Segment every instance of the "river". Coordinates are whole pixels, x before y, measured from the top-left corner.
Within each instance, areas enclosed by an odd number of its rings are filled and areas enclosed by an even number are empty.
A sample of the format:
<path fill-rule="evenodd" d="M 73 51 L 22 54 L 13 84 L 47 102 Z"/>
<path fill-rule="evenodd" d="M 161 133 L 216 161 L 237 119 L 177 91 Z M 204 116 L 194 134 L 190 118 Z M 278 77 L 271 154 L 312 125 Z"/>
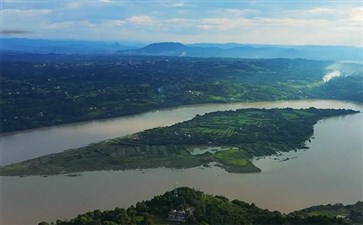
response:
<path fill-rule="evenodd" d="M 73 217 L 80 213 L 95 209 L 111 209 L 117 206 L 126 207 L 138 201 L 148 199 L 173 188 L 175 181 L 180 186 L 190 186 L 212 194 L 218 194 L 254 203 L 260 207 L 288 212 L 313 205 L 341 202 L 347 204 L 362 200 L 363 181 L 362 166 L 363 157 L 362 136 L 362 125 L 363 117 L 362 113 L 352 115 L 336 117 L 321 120 L 314 128 L 314 139 L 308 144 L 310 150 L 286 153 L 280 156 L 254 160 L 254 164 L 263 170 L 260 174 L 233 174 L 216 167 L 206 168 L 201 167 L 181 170 L 164 168 L 141 170 L 87 172 L 78 177 L 69 177 L 64 175 L 44 177 L 35 176 L 23 177 L 1 177 L 1 224 L 35 224 L 43 220 L 51 221 Z M 85 145 L 97 141 L 124 135 L 154 127 L 168 125 L 190 119 L 196 115 L 219 110 L 246 108 L 266 108 L 281 107 L 304 108 L 310 107 L 325 108 L 349 108 L 363 111 L 363 105 L 340 101 L 318 100 L 294 101 L 196 105 L 153 111 L 134 116 L 45 128 L 11 134 L 0 138 L 2 146 L 1 153 L 3 165 L 39 156 Z M 291 160 L 282 161 L 287 158 Z"/>

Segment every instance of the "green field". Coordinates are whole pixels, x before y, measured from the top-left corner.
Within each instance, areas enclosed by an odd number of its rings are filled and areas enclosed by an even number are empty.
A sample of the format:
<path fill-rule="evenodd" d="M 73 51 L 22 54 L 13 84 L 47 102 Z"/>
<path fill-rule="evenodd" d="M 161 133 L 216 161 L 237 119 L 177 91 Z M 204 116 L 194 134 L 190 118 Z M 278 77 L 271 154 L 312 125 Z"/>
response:
<path fill-rule="evenodd" d="M 317 109 L 313 108 L 296 110 L 287 107 L 286 109 L 244 109 L 233 111 L 215 112 L 196 117 L 191 120 L 165 127 L 160 127 L 147 130 L 134 134 L 101 142 L 77 149 L 72 149 L 59 153 L 53 154 L 22 162 L 13 164 L 0 168 L 0 175 L 38 175 L 67 174 L 85 171 L 106 170 L 118 170 L 165 167 L 172 168 L 189 168 L 203 165 L 207 167 L 210 162 L 215 162 L 229 172 L 259 172 L 260 170 L 251 163 L 250 158 L 257 156 L 272 155 L 282 151 L 287 151 L 305 148 L 305 143 L 313 134 L 313 127 L 316 122 L 325 117 L 344 115 L 358 112 L 351 110 Z M 206 152 L 198 155 L 191 154 L 191 149 L 198 148 L 218 147 L 222 150 L 215 153 Z"/>
<path fill-rule="evenodd" d="M 362 71 L 356 65 L 347 63 L 342 71 L 343 76 L 335 78 L 328 82 L 323 82 L 324 75 L 330 71 L 326 68 L 335 62 L 298 59 L 237 59 L 173 57 L 133 56 L 131 64 L 128 56 L 99 55 L 62 55 L 20 54 L 3 54 L 0 60 L 2 67 L 0 74 L 1 87 L 0 91 L 1 125 L 1 133 L 54 125 L 135 114 L 155 109 L 192 104 L 267 101 L 298 99 L 336 99 L 363 102 L 362 84 L 363 86 Z"/>

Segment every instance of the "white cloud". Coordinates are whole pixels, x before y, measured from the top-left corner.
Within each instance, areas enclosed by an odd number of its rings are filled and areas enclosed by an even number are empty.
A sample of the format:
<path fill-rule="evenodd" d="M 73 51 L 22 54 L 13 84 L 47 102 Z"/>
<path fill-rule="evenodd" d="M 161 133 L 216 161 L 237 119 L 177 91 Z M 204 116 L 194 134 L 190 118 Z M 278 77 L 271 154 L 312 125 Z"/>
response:
<path fill-rule="evenodd" d="M 287 26 L 298 27 L 305 26 L 308 28 L 318 27 L 325 26 L 331 23 L 327 20 L 319 19 L 305 19 L 285 18 L 281 18 L 283 19 L 277 18 L 270 18 L 258 17 L 253 20 L 254 25 L 273 26 Z"/>
<path fill-rule="evenodd" d="M 337 12 L 337 10 L 332 8 L 320 7 L 316 8 L 314 8 L 306 10 L 302 10 L 302 13 L 307 14 L 333 14 Z"/>
<path fill-rule="evenodd" d="M 167 6 L 172 7 L 184 7 L 185 5 L 185 3 L 183 2 L 177 2 L 173 3 Z"/>
<path fill-rule="evenodd" d="M 39 4 L 30 4 L 28 0 L 0 0 L 10 2 L 23 2 L 25 5 L 12 5 L 12 9 L 6 9 L 0 10 L 3 21 L 3 29 L 14 30 L 30 30 L 34 32 L 23 35 L 28 36 L 42 35 L 46 37 L 68 38 L 74 35 L 82 39 L 124 39 L 148 41 L 164 41 L 162 40 L 193 42 L 240 42 L 290 44 L 323 44 L 362 45 L 363 38 L 362 33 L 363 9 L 362 5 L 354 4 L 318 4 L 322 7 L 299 8 L 286 6 L 280 6 L 276 3 L 276 7 L 268 7 L 257 1 L 255 5 L 251 4 L 231 4 L 226 8 L 204 7 L 204 3 L 179 0 L 173 1 L 169 0 L 161 1 L 148 5 L 141 1 L 122 0 L 93 0 L 86 4 L 81 0 L 69 0 L 59 4 L 49 0 L 48 9 L 35 9 Z M 267 7 L 269 11 L 264 11 Z"/>
<path fill-rule="evenodd" d="M 71 27 L 75 24 L 74 23 L 73 21 L 63 21 L 65 22 L 53 23 L 49 24 L 45 24 L 40 28 L 53 29 L 66 29 Z"/>
<path fill-rule="evenodd" d="M 215 13 L 221 15 L 226 16 L 239 17 L 243 16 L 252 15 L 260 13 L 260 11 L 252 9 L 242 9 L 224 8 L 220 8 L 215 10 Z"/>
<path fill-rule="evenodd" d="M 154 20 L 151 17 L 147 16 L 133 16 L 129 18 L 128 17 L 127 21 L 134 24 L 139 25 L 144 25 L 149 26 L 155 24 Z"/>
<path fill-rule="evenodd" d="M 179 8 L 184 7 L 186 6 L 185 2 L 180 1 L 178 2 L 162 2 L 161 0 L 160 5 L 164 7 L 175 8 Z M 188 4 L 189 6 L 189 3 Z"/>
<path fill-rule="evenodd" d="M 88 20 L 81 20 L 83 21 L 79 21 L 78 24 L 83 27 L 94 28 L 96 25 L 92 23 Z"/>
<path fill-rule="evenodd" d="M 207 18 L 203 19 L 199 22 L 198 27 L 204 30 L 214 30 L 212 29 L 221 30 L 225 30 L 238 29 L 244 27 L 254 27 L 256 30 L 260 27 L 269 27 L 267 26 L 276 27 L 303 27 L 305 26 L 309 28 L 315 27 L 319 27 L 326 26 L 332 23 L 326 20 L 310 19 L 292 19 L 288 18 L 284 19 L 271 18 L 257 17 L 252 19 L 245 19 L 241 18 L 237 19 L 231 18 Z"/>
<path fill-rule="evenodd" d="M 193 20 L 184 18 L 173 18 L 165 20 L 165 23 L 169 24 L 184 25 L 185 25 L 193 23 Z"/>
<path fill-rule="evenodd" d="M 355 8 L 351 9 L 351 18 L 352 20 L 360 22 L 362 25 L 363 23 L 363 7 L 357 7 L 359 8 Z"/>
<path fill-rule="evenodd" d="M 195 22 L 197 25 L 197 27 L 203 30 L 219 30 L 223 31 L 239 29 L 240 30 L 244 27 L 252 27 L 256 29 L 269 26 L 277 28 L 286 29 L 289 27 L 306 27 L 307 29 L 315 27 L 323 28 L 325 26 L 329 25 L 333 25 L 333 22 L 325 19 L 303 18 L 295 18 L 291 16 L 286 18 L 276 17 L 260 17 L 246 18 L 242 17 L 243 14 L 250 13 L 259 13 L 259 11 L 249 10 L 219 9 L 217 13 L 225 12 L 225 16 L 221 17 L 203 18 Z"/>
<path fill-rule="evenodd" d="M 109 27 L 121 26 L 125 24 L 127 22 L 123 20 L 108 20 L 103 23 L 103 24 Z"/>
<path fill-rule="evenodd" d="M 67 3 L 67 8 L 74 9 L 78 8 L 82 5 L 78 2 L 73 2 L 68 4 Z"/>
<path fill-rule="evenodd" d="M 42 15 L 47 15 L 51 13 L 53 11 L 49 9 L 30 9 L 26 10 L 14 9 L 4 9 L 0 11 L 2 17 L 21 17 L 19 16 L 26 17 L 30 17 Z"/>
<path fill-rule="evenodd" d="M 229 30 L 243 27 L 244 26 L 250 26 L 251 24 L 251 20 L 240 18 L 242 19 L 226 18 L 204 18 L 206 19 L 202 19 L 197 27 L 203 30 Z"/>
<path fill-rule="evenodd" d="M 284 18 L 305 19 L 313 19 L 320 18 L 318 19 L 324 18 L 335 19 L 340 17 L 344 14 L 344 10 L 339 10 L 334 8 L 322 7 L 317 7 L 315 8 L 306 9 L 298 10 L 285 10 L 280 12 L 281 17 L 275 17 L 278 18 Z"/>
<path fill-rule="evenodd" d="M 57 30 L 57 29 L 61 30 L 68 29 L 91 28 L 97 27 L 96 26 L 96 24 L 92 23 L 88 20 L 83 20 L 79 21 L 66 21 L 54 23 L 43 23 L 39 25 L 39 28 L 42 29 L 53 29 Z"/>

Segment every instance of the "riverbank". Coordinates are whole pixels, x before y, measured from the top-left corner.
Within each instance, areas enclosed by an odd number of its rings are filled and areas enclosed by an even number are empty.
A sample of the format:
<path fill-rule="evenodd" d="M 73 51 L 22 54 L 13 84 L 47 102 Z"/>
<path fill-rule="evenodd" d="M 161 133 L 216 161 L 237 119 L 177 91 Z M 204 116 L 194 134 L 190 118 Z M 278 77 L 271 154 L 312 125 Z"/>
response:
<path fill-rule="evenodd" d="M 363 110 L 363 105 L 351 102 L 328 100 L 297 100 L 295 101 L 263 102 L 243 103 L 215 104 L 206 104 L 172 108 L 162 110 L 158 110 L 136 115 L 103 120 L 43 128 L 27 131 L 18 132 L 5 136 L 0 136 L 0 142 L 3 147 L 0 151 L 1 157 L 0 165 L 3 166 L 22 161 L 46 155 L 60 152 L 69 149 L 79 148 L 93 143 L 126 135 L 161 126 L 168 126 L 191 119 L 196 116 L 215 111 L 233 110 L 245 108 L 284 108 L 289 107 L 297 109 L 313 107 L 318 108 L 348 109 Z M 27 143 L 26 145 L 21 143 Z"/>
<path fill-rule="evenodd" d="M 12 55 L 4 55 L 2 59 L 3 70 L 1 95 L 2 121 L 1 132 L 9 132 L 97 119 L 110 118 L 127 115 L 131 115 L 155 109 L 192 104 L 264 101 L 303 99 L 315 98 L 348 100 L 362 102 L 361 88 L 362 82 L 360 71 L 350 64 L 345 65 L 349 68 L 341 76 L 325 82 L 323 77 L 330 72 L 327 68 L 335 62 L 298 59 L 240 59 L 133 56 L 137 64 L 130 63 L 129 58 L 125 56 L 118 57 L 100 56 L 95 57 L 89 56 L 50 55 L 41 63 L 32 56 L 19 53 L 20 60 Z M 79 59 L 84 63 L 73 63 Z M 44 55 L 36 55 L 42 59 Z"/>
<path fill-rule="evenodd" d="M 305 147 L 305 142 L 313 135 L 313 125 L 319 120 L 326 117 L 358 113 L 352 110 L 317 109 L 313 108 L 297 110 L 288 108 L 286 109 L 248 109 L 210 113 L 202 116 L 197 116 L 193 119 L 167 127 L 155 128 L 124 137 L 101 142 L 78 149 L 68 150 L 57 154 L 53 154 L 30 160 L 10 165 L 0 168 L 0 176 L 48 175 L 74 173 L 86 171 L 105 170 L 124 170 L 128 169 L 165 167 L 170 168 L 189 168 L 207 164 L 211 162 L 217 162 L 229 172 L 259 172 L 260 170 L 251 163 L 250 157 L 272 155 L 279 151 L 286 151 L 298 149 Z M 212 154 L 208 152 L 200 155 L 192 155 L 187 149 L 191 146 L 229 146 L 234 148 Z"/>
<path fill-rule="evenodd" d="M 216 195 L 223 195 L 231 199 L 242 199 L 250 203 L 254 202 L 259 207 L 288 213 L 314 205 L 340 203 L 347 204 L 353 204 L 359 200 L 363 200 L 361 195 L 362 185 L 362 129 L 361 124 L 363 113 L 333 117 L 320 120 L 314 127 L 314 139 L 306 143 L 308 150 L 296 151 L 291 151 L 277 160 L 275 156 L 253 161 L 254 165 L 261 169 L 262 173 L 228 173 L 222 168 L 214 166 L 208 167 L 198 167 L 187 169 L 174 169 L 164 168 L 118 171 L 100 171 L 79 173 L 82 176 L 70 177 L 65 175 L 49 176 L 1 177 L 1 187 L 3 207 L 1 219 L 4 224 L 16 224 L 21 225 L 36 224 L 43 220 L 48 221 L 76 217 L 78 213 L 84 213 L 97 208 L 101 210 L 113 209 L 117 206 L 126 208 L 140 201 L 151 198 L 156 195 L 160 195 L 174 187 L 175 181 L 180 186 L 189 186 Z M 135 133 L 129 130 L 148 126 L 161 126 L 163 122 L 173 124 L 196 114 L 203 114 L 208 110 L 226 110 L 226 106 L 209 106 L 204 105 L 203 108 L 180 108 L 176 111 L 161 111 L 139 117 L 127 118 L 129 122 L 135 125 L 131 126 L 122 119 L 99 123 L 88 123 L 83 126 L 59 127 L 37 132 L 16 135 L 5 139 L 17 143 L 27 143 L 26 148 L 22 149 L 22 145 L 12 148 L 6 147 L 12 151 L 20 150 L 25 154 L 34 154 L 33 148 L 37 150 L 44 148 L 50 152 L 55 151 L 58 144 L 64 149 L 65 144 L 78 144 L 82 141 L 94 142 L 95 138 L 100 138 L 106 135 L 115 135 Z M 313 106 L 321 108 L 350 108 L 363 111 L 359 105 L 338 101 L 298 101 L 294 102 L 282 102 L 277 105 L 229 105 L 230 108 L 253 107 L 265 108 L 270 107 L 283 107 L 306 108 Z M 49 149 L 45 146 L 47 142 L 51 142 Z M 15 212 L 22 212 L 20 217 Z M 33 143 L 31 137 L 37 138 Z M 287 157 L 291 160 L 281 161 Z"/>

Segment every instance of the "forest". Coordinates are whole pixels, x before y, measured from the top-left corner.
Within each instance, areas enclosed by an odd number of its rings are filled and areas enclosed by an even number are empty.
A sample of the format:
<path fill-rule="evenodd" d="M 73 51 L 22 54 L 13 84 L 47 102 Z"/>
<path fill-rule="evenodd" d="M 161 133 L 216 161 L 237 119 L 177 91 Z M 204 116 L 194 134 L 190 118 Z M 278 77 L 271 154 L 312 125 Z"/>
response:
<path fill-rule="evenodd" d="M 262 209 L 253 204 L 248 203 L 238 200 L 230 200 L 223 196 L 213 196 L 190 188 L 180 187 L 148 201 L 137 202 L 135 206 L 131 206 L 127 209 L 119 208 L 104 211 L 96 210 L 79 215 L 75 218 L 66 221 L 58 220 L 49 224 L 62 225 L 135 225 L 141 224 L 149 225 L 158 224 L 158 225 L 175 224 L 223 225 L 221 224 L 238 225 L 248 224 L 259 225 L 267 224 L 274 225 L 280 224 L 289 225 L 311 225 L 316 224 L 333 225 L 342 224 L 346 225 L 363 223 L 363 217 L 362 202 L 358 202 L 354 205 L 345 206 L 340 204 L 335 206 L 330 205 L 330 208 L 339 208 L 346 211 L 344 214 L 327 214 L 318 210 L 314 215 L 309 215 L 297 211 L 289 214 L 285 214 L 278 211 L 270 211 L 266 209 Z M 185 213 L 181 222 L 174 222 L 170 221 L 170 211 L 174 209 Z M 320 209 L 329 208 L 329 206 L 314 207 Z M 46 222 L 42 222 L 38 225 L 50 225 Z"/>
<path fill-rule="evenodd" d="M 313 126 L 322 118 L 358 113 L 358 111 L 341 109 L 296 109 L 286 108 L 284 109 L 241 109 L 233 111 L 223 111 L 208 113 L 204 115 L 198 115 L 191 120 L 175 124 L 171 126 L 154 128 L 123 137 L 103 141 L 80 148 L 67 150 L 63 152 L 49 155 L 5 166 L 0 169 L 0 176 L 48 175 L 59 174 L 68 174 L 86 171 L 107 170 L 121 170 L 165 167 L 172 168 L 189 168 L 199 166 L 209 166 L 212 161 L 229 172 L 239 173 L 248 172 L 260 172 L 260 169 L 253 165 L 250 159 L 256 156 L 267 156 L 281 152 L 302 149 L 306 148 L 306 143 L 311 137 L 314 131 Z M 220 149 L 215 152 L 206 151 L 201 154 L 194 154 L 194 148 L 204 149 L 209 147 Z"/>
<path fill-rule="evenodd" d="M 299 59 L 246 59 L 149 56 L 101 55 L 6 53 L 5 51 L 1 58 L 0 89 L 1 125 L 1 132 L 4 133 L 40 127 L 141 113 L 149 110 L 190 104 L 268 101 L 296 99 L 336 99 L 363 102 L 363 89 L 362 68 L 352 63 L 339 64 L 340 75 L 324 83 L 323 77 L 332 71 L 331 64 L 335 66 L 336 62 Z"/>

